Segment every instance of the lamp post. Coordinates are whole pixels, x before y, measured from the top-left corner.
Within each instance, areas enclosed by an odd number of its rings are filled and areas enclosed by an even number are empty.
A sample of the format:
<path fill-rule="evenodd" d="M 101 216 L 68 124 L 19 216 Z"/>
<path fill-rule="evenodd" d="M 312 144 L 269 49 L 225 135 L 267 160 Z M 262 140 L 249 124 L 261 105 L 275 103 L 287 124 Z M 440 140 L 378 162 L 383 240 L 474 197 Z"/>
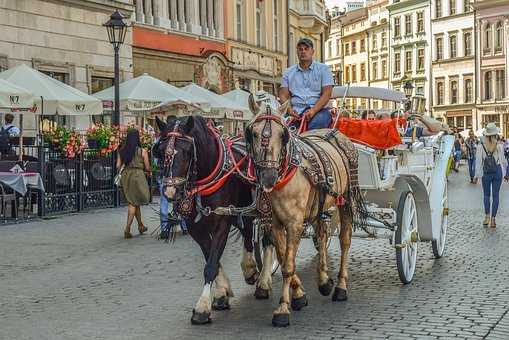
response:
<path fill-rule="evenodd" d="M 411 97 L 413 93 L 414 86 L 413 86 L 411 81 L 409 80 L 407 80 L 404 85 L 403 87 L 406 98 L 407 98 L 406 111 L 410 111 L 411 107 Z"/>
<path fill-rule="evenodd" d="M 110 19 L 102 26 L 105 26 L 107 30 L 109 41 L 113 46 L 114 50 L 114 110 L 112 114 L 112 119 L 111 124 L 118 126 L 120 125 L 120 111 L 119 78 L 119 48 L 124 42 L 127 31 L 128 25 L 123 15 L 117 10 L 110 16 Z M 113 175 L 116 176 L 118 170 L 115 166 L 117 157 L 117 152 L 114 152 L 112 157 Z M 120 202 L 120 198 L 118 189 L 115 189 L 114 194 L 114 206 L 118 207 Z"/>
<path fill-rule="evenodd" d="M 112 125 L 120 125 L 120 109 L 119 86 L 119 48 L 124 42 L 127 31 L 128 25 L 126 21 L 124 16 L 117 10 L 110 16 L 110 19 L 102 26 L 105 26 L 107 30 L 109 41 L 113 46 L 114 50 L 114 103 L 115 101 L 114 110 L 112 116 Z"/>

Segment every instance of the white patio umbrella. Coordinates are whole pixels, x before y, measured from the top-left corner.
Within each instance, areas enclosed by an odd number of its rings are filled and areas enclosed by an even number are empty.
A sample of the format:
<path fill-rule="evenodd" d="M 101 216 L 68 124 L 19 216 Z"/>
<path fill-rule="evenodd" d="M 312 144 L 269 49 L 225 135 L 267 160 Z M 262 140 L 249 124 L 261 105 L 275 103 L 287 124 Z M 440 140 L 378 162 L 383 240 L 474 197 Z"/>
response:
<path fill-rule="evenodd" d="M 101 101 L 79 90 L 50 77 L 24 64 L 20 65 L 0 73 L 0 78 L 25 89 L 32 93 L 35 97 L 34 108 L 33 112 L 36 114 L 49 115 L 97 115 L 103 113 Z"/>
<path fill-rule="evenodd" d="M 253 116 L 249 108 L 238 103 L 234 102 L 227 98 L 210 91 L 193 83 L 186 86 L 182 89 L 196 98 L 200 98 L 207 102 L 210 106 L 210 110 L 213 118 L 226 118 L 234 120 L 250 120 Z"/>
<path fill-rule="evenodd" d="M 34 102 L 34 98 L 32 94 L 27 90 L 13 84 L 5 80 L 0 79 L 0 108 L 5 109 L 17 110 L 18 109 L 27 109 L 33 107 Z"/>
<path fill-rule="evenodd" d="M 179 104 L 191 106 L 195 106 L 200 103 L 188 93 L 176 87 L 149 75 L 146 73 L 138 77 L 129 80 L 120 84 L 119 88 L 120 92 L 120 109 L 124 111 L 129 111 L 133 112 L 140 111 L 149 111 L 163 102 L 169 105 L 174 105 Z M 114 86 L 93 94 L 94 97 L 105 102 L 114 102 Z"/>

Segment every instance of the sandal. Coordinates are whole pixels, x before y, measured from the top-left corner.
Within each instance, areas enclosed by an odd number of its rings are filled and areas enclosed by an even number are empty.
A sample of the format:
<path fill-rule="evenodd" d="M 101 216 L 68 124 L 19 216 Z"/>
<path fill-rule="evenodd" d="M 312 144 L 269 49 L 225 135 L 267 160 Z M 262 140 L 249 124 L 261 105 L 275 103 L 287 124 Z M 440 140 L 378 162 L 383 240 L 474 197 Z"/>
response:
<path fill-rule="evenodd" d="M 124 239 L 129 239 L 133 237 L 131 233 L 129 232 L 124 232 Z"/>
<path fill-rule="evenodd" d="M 483 222 L 483 226 L 488 226 L 490 223 L 491 218 L 488 216 L 486 216 Z"/>
<path fill-rule="evenodd" d="M 491 220 L 490 227 L 492 228 L 496 228 L 496 224 L 495 217 L 492 217 Z"/>

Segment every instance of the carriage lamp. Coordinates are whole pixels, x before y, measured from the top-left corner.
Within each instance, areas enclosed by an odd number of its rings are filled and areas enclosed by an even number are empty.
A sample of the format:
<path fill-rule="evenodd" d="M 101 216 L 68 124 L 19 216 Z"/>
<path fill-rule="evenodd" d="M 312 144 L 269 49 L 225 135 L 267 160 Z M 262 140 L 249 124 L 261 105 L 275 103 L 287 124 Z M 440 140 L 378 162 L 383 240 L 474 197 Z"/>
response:
<path fill-rule="evenodd" d="M 109 41 L 112 45 L 114 49 L 114 93 L 115 104 L 114 111 L 112 117 L 112 125 L 119 125 L 120 121 L 120 117 L 119 82 L 119 48 L 124 42 L 129 25 L 122 14 L 117 10 L 110 16 L 110 19 L 102 26 L 106 27 Z"/>

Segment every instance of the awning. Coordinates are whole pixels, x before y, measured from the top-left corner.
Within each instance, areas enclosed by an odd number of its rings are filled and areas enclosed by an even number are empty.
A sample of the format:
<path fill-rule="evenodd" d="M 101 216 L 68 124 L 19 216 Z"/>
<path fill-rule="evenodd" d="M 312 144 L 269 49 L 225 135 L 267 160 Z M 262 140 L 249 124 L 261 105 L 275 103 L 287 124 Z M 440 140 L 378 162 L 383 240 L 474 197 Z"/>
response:
<path fill-rule="evenodd" d="M 382 88 L 372 87 L 355 87 L 335 86 L 333 89 L 331 98 L 341 98 L 345 97 L 346 92 L 346 98 L 363 98 L 396 102 L 402 102 L 406 100 L 405 94 L 401 92 Z"/>
<path fill-rule="evenodd" d="M 0 109 L 11 109 L 11 110 L 32 108 L 34 104 L 34 98 L 32 94 L 27 90 L 21 87 L 15 85 L 5 80 L 0 79 Z"/>

